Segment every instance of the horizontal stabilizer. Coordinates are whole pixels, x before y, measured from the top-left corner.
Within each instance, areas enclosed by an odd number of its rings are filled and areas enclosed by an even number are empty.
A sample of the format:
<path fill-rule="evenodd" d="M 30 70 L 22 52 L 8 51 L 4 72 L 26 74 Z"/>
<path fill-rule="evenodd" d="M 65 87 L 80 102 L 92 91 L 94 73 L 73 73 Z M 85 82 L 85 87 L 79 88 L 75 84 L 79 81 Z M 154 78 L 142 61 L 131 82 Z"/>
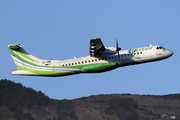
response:
<path fill-rule="evenodd" d="M 12 75 L 25 75 L 35 76 L 39 75 L 31 72 L 20 70 L 15 71 L 11 72 Z"/>

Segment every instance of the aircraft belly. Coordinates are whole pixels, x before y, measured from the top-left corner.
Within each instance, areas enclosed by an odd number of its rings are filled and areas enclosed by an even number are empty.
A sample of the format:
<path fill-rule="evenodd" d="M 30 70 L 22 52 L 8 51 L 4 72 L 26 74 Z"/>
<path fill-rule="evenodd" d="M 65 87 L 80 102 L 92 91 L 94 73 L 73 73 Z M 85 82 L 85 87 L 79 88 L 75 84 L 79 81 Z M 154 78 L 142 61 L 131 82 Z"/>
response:
<path fill-rule="evenodd" d="M 37 75 L 46 76 L 55 76 L 53 77 L 58 76 L 64 76 L 68 75 L 77 74 L 81 72 L 78 68 L 78 70 L 70 69 L 58 69 L 54 70 L 36 70 L 35 73 L 39 74 Z"/>
<path fill-rule="evenodd" d="M 117 64 L 115 63 L 104 63 L 100 64 L 96 64 L 84 66 L 84 67 L 81 69 L 87 73 L 92 73 L 103 72 L 111 70 L 117 68 Z"/>

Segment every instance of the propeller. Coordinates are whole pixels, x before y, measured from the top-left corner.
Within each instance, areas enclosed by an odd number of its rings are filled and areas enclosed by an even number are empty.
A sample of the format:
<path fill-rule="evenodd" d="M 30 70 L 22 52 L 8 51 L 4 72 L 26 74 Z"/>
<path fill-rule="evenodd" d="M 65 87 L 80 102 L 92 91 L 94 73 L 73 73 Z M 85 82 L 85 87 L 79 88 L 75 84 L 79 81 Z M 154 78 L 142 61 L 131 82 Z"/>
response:
<path fill-rule="evenodd" d="M 120 61 L 120 58 L 119 51 L 122 49 L 118 47 L 118 41 L 116 37 L 116 52 L 118 53 L 118 57 Z"/>

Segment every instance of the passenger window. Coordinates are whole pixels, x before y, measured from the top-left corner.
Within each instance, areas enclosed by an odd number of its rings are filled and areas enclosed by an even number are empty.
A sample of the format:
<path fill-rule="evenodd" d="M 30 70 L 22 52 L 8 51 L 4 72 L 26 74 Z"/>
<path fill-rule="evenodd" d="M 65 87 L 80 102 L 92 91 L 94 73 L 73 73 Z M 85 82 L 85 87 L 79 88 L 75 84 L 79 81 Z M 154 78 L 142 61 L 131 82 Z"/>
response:
<path fill-rule="evenodd" d="M 123 57 L 123 55 L 120 56 Z"/>
<path fill-rule="evenodd" d="M 106 56 L 105 59 L 106 60 L 107 60 Z"/>
<path fill-rule="evenodd" d="M 99 57 L 99 62 L 101 60 Z"/>
<path fill-rule="evenodd" d="M 67 64 L 66 65 L 67 67 Z"/>
<path fill-rule="evenodd" d="M 110 57 L 107 58 L 110 59 Z"/>
<path fill-rule="evenodd" d="M 77 63 L 80 64 L 80 62 Z"/>
<path fill-rule="evenodd" d="M 113 60 L 113 55 L 112 58 Z"/>
<path fill-rule="evenodd" d="M 133 54 L 136 55 L 136 53 Z"/>
<path fill-rule="evenodd" d="M 71 65 L 69 62 L 69 67 Z"/>
<path fill-rule="evenodd" d="M 64 67 L 64 63 L 62 66 Z"/>
<path fill-rule="evenodd" d="M 142 52 L 139 53 L 142 54 Z"/>
<path fill-rule="evenodd" d="M 89 61 L 90 63 L 90 60 Z"/>
<path fill-rule="evenodd" d="M 94 62 L 94 60 L 91 61 Z"/>
<path fill-rule="evenodd" d="M 131 55 L 133 55 L 132 52 Z"/>
<path fill-rule="evenodd" d="M 97 59 L 94 60 L 97 61 Z"/>
<path fill-rule="evenodd" d="M 116 56 L 115 57 L 116 59 Z"/>
<path fill-rule="evenodd" d="M 126 54 L 123 55 L 126 57 Z"/>
<path fill-rule="evenodd" d="M 129 56 L 129 54 L 126 55 Z"/>
<path fill-rule="evenodd" d="M 84 63 L 82 60 L 82 65 Z"/>
<path fill-rule="evenodd" d="M 84 62 L 87 63 L 87 61 Z"/>
<path fill-rule="evenodd" d="M 139 54 L 139 52 L 136 53 Z"/>
<path fill-rule="evenodd" d="M 74 63 L 71 64 L 74 65 Z"/>
<path fill-rule="evenodd" d="M 77 65 L 77 62 L 74 63 Z"/>
<path fill-rule="evenodd" d="M 101 59 L 104 60 L 104 58 Z"/>

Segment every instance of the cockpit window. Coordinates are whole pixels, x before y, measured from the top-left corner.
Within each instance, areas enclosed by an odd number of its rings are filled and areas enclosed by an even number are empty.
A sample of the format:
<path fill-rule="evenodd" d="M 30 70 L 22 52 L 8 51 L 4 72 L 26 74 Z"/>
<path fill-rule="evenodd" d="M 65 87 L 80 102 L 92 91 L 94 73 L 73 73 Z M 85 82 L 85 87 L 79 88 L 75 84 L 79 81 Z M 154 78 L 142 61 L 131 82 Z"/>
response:
<path fill-rule="evenodd" d="M 164 47 L 160 46 L 160 47 L 155 48 L 157 49 L 166 49 Z"/>

